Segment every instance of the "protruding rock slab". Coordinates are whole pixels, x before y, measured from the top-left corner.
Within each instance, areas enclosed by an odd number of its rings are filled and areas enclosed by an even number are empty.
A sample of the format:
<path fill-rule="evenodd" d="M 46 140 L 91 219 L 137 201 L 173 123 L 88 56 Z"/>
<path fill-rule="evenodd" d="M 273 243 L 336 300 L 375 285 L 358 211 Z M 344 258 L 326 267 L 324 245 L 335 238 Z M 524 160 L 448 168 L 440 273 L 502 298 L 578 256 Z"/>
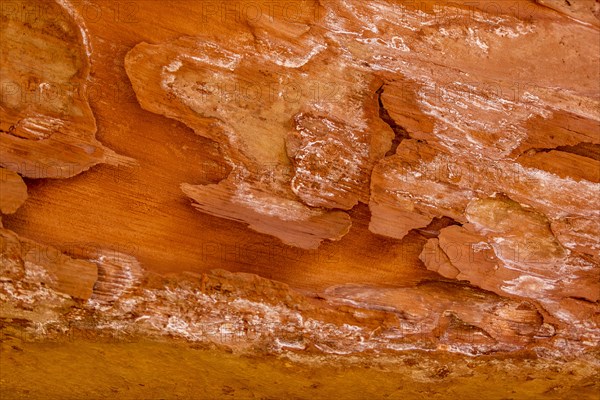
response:
<path fill-rule="evenodd" d="M 74 259 L 64 254 L 54 247 L 45 245 L 20 237 L 12 231 L 5 229 L 0 229 L 0 264 L 2 277 L 17 281 L 26 277 L 26 280 L 32 280 L 38 283 L 42 283 L 57 291 L 79 299 L 87 300 L 91 297 L 94 285 L 98 278 L 96 265 L 89 261 Z"/>
<path fill-rule="evenodd" d="M 238 38 L 214 42 L 208 37 L 189 37 L 158 45 L 140 44 L 127 54 L 126 68 L 141 105 L 146 109 L 181 121 L 194 129 L 196 133 L 218 142 L 227 162 L 234 169 L 230 176 L 217 187 L 194 188 L 189 185 L 183 185 L 185 193 L 198 202 L 198 209 L 211 214 L 248 223 L 253 229 L 276 236 L 286 243 L 303 248 L 314 248 L 324 239 L 337 240 L 347 233 L 350 225 L 349 217 L 331 208 L 350 209 L 359 201 L 368 202 L 370 173 L 374 165 L 390 148 L 393 134 L 389 126 L 379 118 L 377 91 L 382 82 L 350 63 L 332 61 L 340 57 L 325 44 L 312 43 L 299 61 L 294 53 L 276 58 L 241 33 Z M 289 31 L 280 39 L 282 44 L 294 39 Z"/>
<path fill-rule="evenodd" d="M 2 94 L 0 100 L 0 165 L 28 178 L 69 178 L 99 163 L 107 161 L 114 163 L 125 162 L 95 139 L 96 123 L 88 102 L 88 80 L 90 65 L 89 57 L 91 50 L 85 26 L 73 9 L 63 8 L 60 4 L 68 5 L 68 2 L 39 1 L 27 1 L 8 3 L 2 7 L 0 22 L 0 49 L 2 56 L 0 79 L 2 83 Z"/>
<path fill-rule="evenodd" d="M 274 235 L 288 245 L 309 249 L 317 248 L 323 239 L 338 240 L 347 233 L 351 225 L 350 217 L 346 213 L 339 211 L 328 212 L 317 209 L 313 209 L 298 201 L 275 196 L 270 193 L 244 183 L 232 184 L 228 179 L 217 184 L 201 186 L 182 185 L 182 191 L 196 202 L 195 207 L 206 213 L 246 223 L 253 229 L 259 232 Z"/>

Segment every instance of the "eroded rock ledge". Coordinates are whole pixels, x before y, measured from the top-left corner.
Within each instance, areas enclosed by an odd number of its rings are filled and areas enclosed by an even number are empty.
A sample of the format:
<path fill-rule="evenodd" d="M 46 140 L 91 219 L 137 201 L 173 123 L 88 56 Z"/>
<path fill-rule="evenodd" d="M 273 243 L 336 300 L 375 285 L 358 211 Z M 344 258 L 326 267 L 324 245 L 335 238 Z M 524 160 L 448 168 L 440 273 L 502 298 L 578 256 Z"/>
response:
<path fill-rule="evenodd" d="M 24 332 L 32 338 L 59 336 L 79 332 L 92 332 L 96 335 L 127 336 L 173 336 L 199 343 L 213 343 L 236 349 L 271 353 L 286 350 L 343 354 L 416 350 L 445 350 L 475 355 L 504 351 L 531 350 L 545 357 L 581 353 L 588 346 L 569 332 L 546 322 L 542 311 L 531 302 L 506 298 L 462 284 L 447 282 L 424 282 L 416 287 L 385 288 L 354 285 L 343 285 L 330 288 L 317 300 L 291 289 L 286 285 L 249 274 L 235 274 L 220 270 L 200 275 L 194 274 L 166 277 L 144 275 L 136 261 L 125 255 L 110 255 L 91 261 L 77 261 L 62 255 L 50 263 L 44 258 L 51 254 L 46 247 L 32 247 L 30 243 L 11 238 L 10 232 L 3 232 L 4 241 L 8 241 L 13 252 L 3 254 L 2 284 L 0 292 L 3 302 L 2 317 L 9 325 L 19 320 Z M 78 276 L 78 290 L 68 283 Z M 81 274 L 91 272 L 87 285 Z M 586 340 L 593 341 L 598 339 L 588 332 Z M 65 276 L 67 266 L 73 272 Z"/>

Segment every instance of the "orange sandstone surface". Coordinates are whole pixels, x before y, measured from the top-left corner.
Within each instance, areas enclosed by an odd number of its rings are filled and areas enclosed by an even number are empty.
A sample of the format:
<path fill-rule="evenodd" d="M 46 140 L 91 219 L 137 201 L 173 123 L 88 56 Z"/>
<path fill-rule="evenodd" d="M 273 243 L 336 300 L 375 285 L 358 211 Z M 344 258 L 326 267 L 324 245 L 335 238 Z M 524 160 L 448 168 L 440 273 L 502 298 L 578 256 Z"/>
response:
<path fill-rule="evenodd" d="M 385 0 L 195 1 L 27 1 L 1 2 L 0 185 L 0 330 L 3 347 L 1 382 L 3 398 L 41 397 L 41 392 L 29 391 L 6 369 L 56 356 L 45 343 L 58 344 L 66 353 L 103 351 L 98 363 L 109 367 L 127 346 L 141 364 L 155 362 L 151 352 L 173 344 L 168 357 L 186 359 L 194 348 L 276 360 L 256 367 L 245 361 L 228 361 L 204 352 L 193 369 L 212 362 L 224 371 L 240 362 L 240 370 L 260 368 L 284 381 L 289 379 L 282 358 L 310 382 L 310 369 L 359 362 L 362 369 L 352 370 L 372 399 L 428 395 L 421 383 L 438 384 L 450 375 L 445 392 L 475 396 L 484 374 L 516 375 L 517 394 L 496 381 L 489 398 L 596 398 L 600 331 L 600 2 L 539 0 L 455 2 Z M 181 392 L 178 397 L 291 398 L 326 398 L 336 387 L 314 383 L 314 394 L 292 385 L 279 392 L 264 387 L 244 392 L 227 379 L 203 393 Z M 96 393 L 48 386 L 48 393 L 63 398 L 83 393 L 100 397 L 121 384 L 104 377 Z M 400 364 L 412 383 L 392 389 L 383 377 Z M 539 376 L 561 383 L 551 387 L 525 384 L 535 367 Z M 341 388 L 347 375 L 336 380 L 341 398 L 366 398 Z M 127 388 L 119 395 L 143 399 L 147 392 Z M 156 392 L 160 398 L 176 397 L 163 386 Z M 476 366 L 452 376 L 468 361 Z M 133 338 L 151 342 L 137 346 L 127 343 Z M 190 376 L 173 374 L 173 379 L 189 382 Z M 406 358 L 424 360 L 418 368 Z"/>

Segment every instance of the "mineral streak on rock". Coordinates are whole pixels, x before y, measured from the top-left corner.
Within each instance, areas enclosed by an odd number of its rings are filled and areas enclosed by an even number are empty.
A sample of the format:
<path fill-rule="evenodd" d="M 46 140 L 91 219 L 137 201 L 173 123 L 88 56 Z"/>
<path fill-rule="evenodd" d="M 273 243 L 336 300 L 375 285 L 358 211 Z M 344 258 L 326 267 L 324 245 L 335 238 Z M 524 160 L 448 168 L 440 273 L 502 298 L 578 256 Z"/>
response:
<path fill-rule="evenodd" d="M 539 4 L 553 9 L 570 17 L 583 24 L 590 25 L 597 28 L 600 28 L 600 3 L 596 0 L 583 0 L 579 1 L 561 0 L 534 0 Z"/>
<path fill-rule="evenodd" d="M 139 287 L 144 276 L 144 272 L 140 264 L 133 256 L 114 252 L 106 254 L 101 254 L 92 262 L 96 264 L 98 272 L 98 277 L 93 288 L 93 293 L 89 300 L 93 304 L 97 304 L 101 306 L 113 303 L 119 299 L 132 292 Z"/>

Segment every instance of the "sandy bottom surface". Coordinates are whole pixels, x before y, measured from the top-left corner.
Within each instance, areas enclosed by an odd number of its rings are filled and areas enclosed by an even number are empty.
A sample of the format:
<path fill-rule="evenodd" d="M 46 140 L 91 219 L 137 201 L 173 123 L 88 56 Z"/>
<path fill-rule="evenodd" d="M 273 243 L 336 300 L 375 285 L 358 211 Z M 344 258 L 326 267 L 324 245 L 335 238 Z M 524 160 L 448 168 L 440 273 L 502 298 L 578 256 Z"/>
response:
<path fill-rule="evenodd" d="M 1 339 L 0 370 L 0 399 L 233 399 L 448 399 L 557 399 L 600 400 L 600 370 L 591 358 L 565 362 L 541 360 L 525 354 L 502 357 L 469 357 L 444 353 L 409 352 L 396 356 L 321 356 L 293 353 L 277 356 L 253 356 L 236 354 L 222 349 L 211 349 L 183 342 L 165 341 L 70 338 L 60 342 L 31 342 L 11 333 L 4 332 Z"/>

